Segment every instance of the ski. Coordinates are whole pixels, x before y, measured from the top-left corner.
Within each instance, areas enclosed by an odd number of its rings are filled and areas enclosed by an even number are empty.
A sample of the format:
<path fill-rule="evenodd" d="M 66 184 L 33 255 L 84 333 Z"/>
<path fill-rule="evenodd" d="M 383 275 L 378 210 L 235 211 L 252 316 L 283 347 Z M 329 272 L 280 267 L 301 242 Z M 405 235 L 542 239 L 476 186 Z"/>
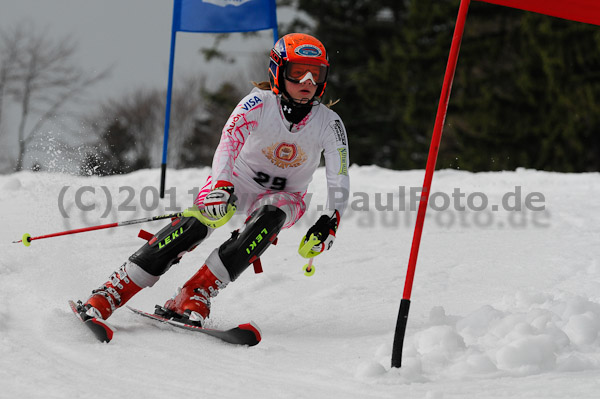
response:
<path fill-rule="evenodd" d="M 73 312 L 77 317 L 94 335 L 99 341 L 109 343 L 113 337 L 114 329 L 110 326 L 103 320 L 94 317 L 90 317 L 85 314 L 85 310 L 80 302 L 76 303 L 70 299 L 68 302 Z"/>
<path fill-rule="evenodd" d="M 238 345 L 242 345 L 253 346 L 258 344 L 261 340 L 261 334 L 259 328 L 252 322 L 237 326 L 228 330 L 222 330 L 205 328 L 188 324 L 165 318 L 153 313 L 150 313 L 128 306 L 126 307 L 134 313 L 161 323 L 164 323 L 179 328 L 205 334 L 220 339 L 225 342 Z"/>

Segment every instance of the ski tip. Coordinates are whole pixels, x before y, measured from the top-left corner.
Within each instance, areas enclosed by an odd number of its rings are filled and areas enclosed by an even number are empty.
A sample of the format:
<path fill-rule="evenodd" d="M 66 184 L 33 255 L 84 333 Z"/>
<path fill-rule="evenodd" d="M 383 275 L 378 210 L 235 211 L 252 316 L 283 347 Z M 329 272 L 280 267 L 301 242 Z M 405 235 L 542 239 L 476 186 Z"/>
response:
<path fill-rule="evenodd" d="M 73 300 L 68 300 L 68 303 L 73 313 L 78 317 L 80 321 L 84 322 L 84 320 L 81 315 L 79 311 L 78 306 Z"/>
<path fill-rule="evenodd" d="M 76 305 L 74 301 L 72 300 L 68 300 L 68 303 L 70 307 L 74 313 L 77 313 Z"/>
<path fill-rule="evenodd" d="M 255 336 L 257 341 L 256 344 L 257 344 L 261 341 L 262 337 L 261 332 L 257 324 L 252 321 L 248 323 L 239 325 L 238 328 L 252 332 Z"/>
<path fill-rule="evenodd" d="M 90 319 L 86 322 L 90 322 L 100 327 L 93 330 L 97 338 L 102 342 L 109 343 L 113 337 L 114 331 L 103 322 L 95 318 Z"/>
<path fill-rule="evenodd" d="M 71 308 L 73 312 L 78 318 L 94 335 L 98 340 L 105 343 L 109 343 L 112 339 L 114 334 L 115 329 L 109 325 L 104 320 L 95 318 L 84 318 L 80 312 L 80 310 L 75 302 L 69 299 L 68 303 Z"/>

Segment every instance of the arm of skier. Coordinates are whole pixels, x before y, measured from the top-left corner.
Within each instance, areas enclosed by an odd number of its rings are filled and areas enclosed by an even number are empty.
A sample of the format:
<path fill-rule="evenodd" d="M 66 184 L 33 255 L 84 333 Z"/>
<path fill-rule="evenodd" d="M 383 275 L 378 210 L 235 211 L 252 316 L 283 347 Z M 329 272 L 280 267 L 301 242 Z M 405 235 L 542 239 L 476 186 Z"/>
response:
<path fill-rule="evenodd" d="M 258 127 L 263 107 L 263 102 L 254 90 L 239 102 L 227 121 L 222 131 L 220 142 L 214 154 L 212 166 L 212 175 L 213 187 L 220 181 L 230 182 L 232 179 L 234 164 L 251 132 Z"/>
<path fill-rule="evenodd" d="M 313 226 L 307 232 L 301 241 L 299 252 L 304 257 L 313 257 L 331 248 L 335 239 L 338 227 L 342 216 L 347 207 L 350 187 L 348 168 L 349 161 L 347 139 L 345 129 L 341 120 L 337 119 L 330 123 L 326 129 L 323 140 L 324 153 L 328 191 L 326 209 Z"/>
<path fill-rule="evenodd" d="M 231 182 L 233 174 L 234 164 L 250 134 L 258 125 L 263 102 L 254 91 L 241 100 L 235 108 L 223 128 L 220 141 L 213 157 L 212 170 L 212 180 L 211 191 L 205 195 L 202 201 L 202 212 L 197 208 L 188 210 L 189 215 L 194 216 L 206 224 L 209 220 L 204 217 L 203 212 L 220 226 L 229 220 L 235 211 L 235 203 L 234 186 Z"/>

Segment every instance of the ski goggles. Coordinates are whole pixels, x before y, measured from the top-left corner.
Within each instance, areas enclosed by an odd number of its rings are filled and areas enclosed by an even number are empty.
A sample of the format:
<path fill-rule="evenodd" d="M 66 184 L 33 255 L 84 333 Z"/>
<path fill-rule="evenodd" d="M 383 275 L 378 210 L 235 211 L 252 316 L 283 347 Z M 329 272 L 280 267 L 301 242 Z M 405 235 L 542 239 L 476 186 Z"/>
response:
<path fill-rule="evenodd" d="M 325 65 L 321 65 L 305 64 L 292 62 L 288 62 L 285 69 L 285 78 L 294 83 L 302 83 L 310 79 L 315 85 L 324 83 L 327 77 L 328 67 Z"/>

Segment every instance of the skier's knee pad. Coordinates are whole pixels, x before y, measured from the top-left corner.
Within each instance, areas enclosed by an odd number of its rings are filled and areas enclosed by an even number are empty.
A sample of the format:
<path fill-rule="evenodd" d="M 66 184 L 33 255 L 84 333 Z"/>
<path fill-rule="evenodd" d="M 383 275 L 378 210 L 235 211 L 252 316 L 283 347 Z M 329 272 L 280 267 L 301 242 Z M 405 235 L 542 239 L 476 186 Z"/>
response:
<path fill-rule="evenodd" d="M 242 232 L 234 232 L 231 238 L 219 247 L 219 256 L 233 281 L 252 263 L 260 256 L 275 239 L 280 231 L 286 220 L 286 214 L 280 209 L 272 205 L 265 205 L 254 211 L 246 222 Z"/>
<path fill-rule="evenodd" d="M 139 266 L 148 273 L 155 276 L 159 276 L 163 274 L 174 264 L 178 263 L 182 256 L 187 252 L 191 250 L 207 237 L 209 228 L 193 217 L 181 217 L 174 220 L 162 229 L 136 252 L 128 259 Z"/>

